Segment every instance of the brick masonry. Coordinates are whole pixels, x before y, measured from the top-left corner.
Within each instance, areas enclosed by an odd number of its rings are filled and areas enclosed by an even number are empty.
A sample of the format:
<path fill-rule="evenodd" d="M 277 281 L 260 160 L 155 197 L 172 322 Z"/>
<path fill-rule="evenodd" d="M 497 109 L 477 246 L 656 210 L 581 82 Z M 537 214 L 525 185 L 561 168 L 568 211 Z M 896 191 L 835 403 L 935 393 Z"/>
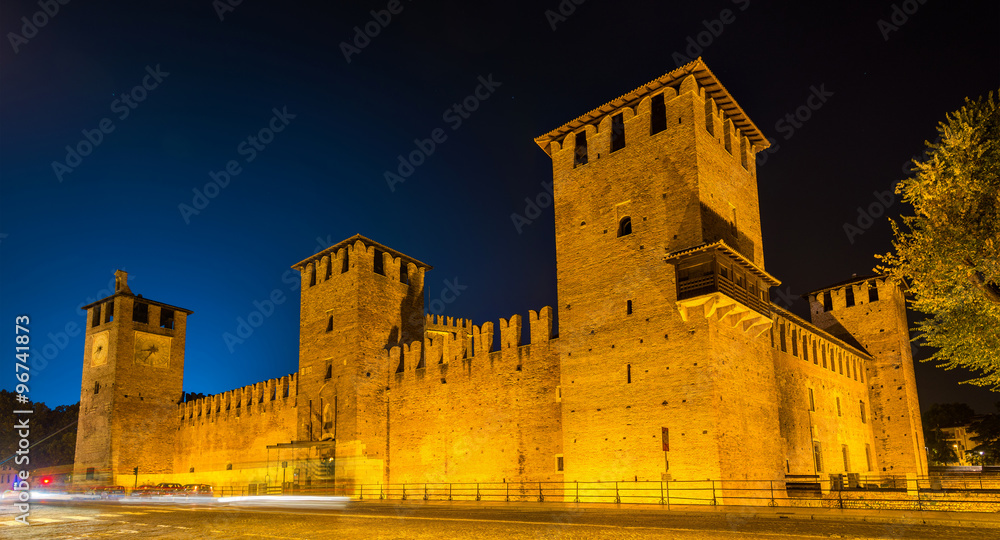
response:
<path fill-rule="evenodd" d="M 811 293 L 812 323 L 769 303 L 767 287 L 780 283 L 765 271 L 754 155 L 768 142 L 700 59 L 535 139 L 553 162 L 558 305 L 528 313 L 526 329 L 520 314 L 494 323 L 423 314 L 425 263 L 357 234 L 294 265 L 302 277 L 298 373 L 180 404 L 187 310 L 150 302 L 151 321 L 164 307 L 177 313 L 170 330 L 122 317 L 87 328 L 76 475 L 83 482 L 90 467 L 119 479 L 139 465 L 141 479 L 230 485 L 324 482 L 334 480 L 347 493 L 361 484 L 465 482 L 728 480 L 717 496 L 735 495 L 740 481 L 779 480 L 786 476 L 878 471 L 926 474 L 903 295 L 895 285 L 877 277 Z M 679 286 L 690 278 L 680 266 L 697 252 L 706 262 L 710 280 L 731 279 L 735 287 L 681 297 Z M 144 365 L 135 358 L 135 332 L 157 333 L 170 339 L 170 364 Z M 88 307 L 90 321 L 101 305 L 129 311 L 138 299 L 126 288 Z M 110 336 L 106 363 L 94 363 L 93 342 L 102 331 Z M 844 288 L 853 286 L 865 302 L 847 307 Z M 880 300 L 868 302 L 867 283 L 876 283 Z M 829 310 L 822 304 L 827 291 L 834 300 Z M 559 336 L 552 334 L 558 312 Z"/>

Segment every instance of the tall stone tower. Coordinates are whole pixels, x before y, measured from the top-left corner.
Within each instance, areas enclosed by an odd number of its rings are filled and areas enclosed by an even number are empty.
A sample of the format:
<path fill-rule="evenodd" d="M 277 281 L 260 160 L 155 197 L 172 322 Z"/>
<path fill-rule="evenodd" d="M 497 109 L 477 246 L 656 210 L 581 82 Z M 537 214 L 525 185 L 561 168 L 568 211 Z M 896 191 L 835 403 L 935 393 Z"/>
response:
<path fill-rule="evenodd" d="M 762 333 L 771 327 L 768 287 L 779 283 L 764 270 L 754 154 L 768 145 L 767 140 L 700 59 L 667 74 L 536 139 L 553 162 L 564 442 L 566 481 L 642 479 L 769 479 L 783 471 L 773 361 Z"/>
<path fill-rule="evenodd" d="M 122 477 L 132 475 L 134 466 L 143 474 L 173 472 L 171 460 L 175 441 L 177 404 L 182 397 L 186 318 L 192 311 L 134 296 L 127 284 L 127 272 L 115 271 L 115 294 L 83 307 L 87 315 L 80 409 L 73 482 L 127 484 Z"/>
<path fill-rule="evenodd" d="M 337 478 L 353 478 L 360 482 L 388 481 L 391 473 L 387 434 L 391 429 L 389 381 L 404 365 L 387 365 L 385 352 L 394 345 L 416 353 L 403 355 L 403 362 L 420 361 L 420 343 L 424 332 L 423 293 L 424 273 L 432 267 L 358 234 L 293 265 L 301 272 L 302 282 L 300 322 L 299 401 L 298 438 L 312 453 L 307 457 L 336 460 Z M 314 472 L 313 477 L 323 477 L 322 473 Z"/>
<path fill-rule="evenodd" d="M 878 276 L 867 276 L 808 293 L 812 323 L 847 341 L 858 344 L 875 358 L 868 379 L 868 391 L 872 410 L 868 414 L 873 425 L 878 461 L 884 473 L 927 475 L 927 465 L 909 336 L 904 293 L 898 283 Z"/>

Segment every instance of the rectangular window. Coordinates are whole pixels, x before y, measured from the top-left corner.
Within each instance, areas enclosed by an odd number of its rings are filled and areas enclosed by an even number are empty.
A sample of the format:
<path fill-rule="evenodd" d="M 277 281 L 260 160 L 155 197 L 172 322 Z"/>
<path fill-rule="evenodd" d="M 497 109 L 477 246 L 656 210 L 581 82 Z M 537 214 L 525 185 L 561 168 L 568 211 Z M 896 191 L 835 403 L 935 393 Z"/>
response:
<path fill-rule="evenodd" d="M 782 352 L 786 352 L 786 341 L 785 330 L 785 326 L 783 323 L 779 325 L 779 337 L 780 349 Z"/>
<path fill-rule="evenodd" d="M 872 282 L 869 286 L 869 291 L 868 289 L 869 297 L 869 302 L 874 302 L 879 300 L 878 291 L 876 283 Z"/>
<path fill-rule="evenodd" d="M 174 329 L 174 311 L 169 309 L 161 308 L 160 313 L 160 327 L 168 329 Z"/>
<path fill-rule="evenodd" d="M 583 130 L 575 135 L 576 148 L 574 158 L 574 167 L 588 163 L 588 154 L 586 134 L 586 130 Z"/>
<path fill-rule="evenodd" d="M 849 450 L 847 445 L 842 445 L 842 450 L 844 466 L 844 472 L 850 472 L 851 468 L 850 467 Z"/>
<path fill-rule="evenodd" d="M 865 449 L 867 469 L 869 472 L 873 470 L 873 465 L 872 463 L 870 446 L 867 442 L 865 445 Z"/>
<path fill-rule="evenodd" d="M 802 343 L 803 359 L 807 361 L 809 360 L 808 347 L 807 338 L 804 334 L 802 337 Z"/>
<path fill-rule="evenodd" d="M 833 309 L 832 302 L 832 296 L 830 291 L 823 292 L 823 309 L 825 313 Z"/>
<path fill-rule="evenodd" d="M 376 274 L 385 275 L 384 268 L 384 263 L 383 252 L 378 249 L 374 249 L 374 271 Z"/>
<path fill-rule="evenodd" d="M 815 410 L 814 392 L 812 388 L 809 388 L 808 390 L 809 410 L 814 412 L 816 409 Z"/>
<path fill-rule="evenodd" d="M 793 328 L 791 342 L 792 346 L 792 355 L 796 357 L 798 356 L 798 345 L 797 332 Z"/>
<path fill-rule="evenodd" d="M 561 455 L 556 455 L 556 471 L 559 472 L 563 472 L 564 470 L 564 457 Z"/>
<path fill-rule="evenodd" d="M 822 455 L 821 443 L 817 441 L 813 441 L 813 453 L 815 473 L 819 473 L 823 470 Z"/>
<path fill-rule="evenodd" d="M 148 304 L 141 302 L 137 301 L 134 303 L 132 321 L 144 324 L 148 324 Z"/>
<path fill-rule="evenodd" d="M 620 113 L 612 117 L 611 128 L 611 146 L 610 151 L 612 153 L 625 147 L 625 130 L 624 126 L 623 113 Z"/>
<path fill-rule="evenodd" d="M 628 300 L 627 303 L 627 315 L 631 315 L 633 311 L 632 300 Z"/>
<path fill-rule="evenodd" d="M 92 313 L 92 326 L 95 327 L 99 326 L 101 322 L 101 305 L 98 305 L 93 308 Z"/>
<path fill-rule="evenodd" d="M 333 318 L 334 317 L 330 316 L 328 318 L 328 322 L 326 330 L 326 332 L 332 332 L 333 328 Z"/>
<path fill-rule="evenodd" d="M 105 308 L 104 321 L 105 323 L 113 321 L 114 317 L 114 301 L 112 300 L 105 304 Z"/>
<path fill-rule="evenodd" d="M 349 253 L 347 249 L 345 247 L 344 252 L 344 254 L 342 264 L 341 273 L 345 273 L 348 271 L 349 267 Z"/>
<path fill-rule="evenodd" d="M 95 476 L 95 468 L 91 467 L 90 467 L 86 469 L 86 480 L 93 480 Z"/>
<path fill-rule="evenodd" d="M 406 262 L 401 260 L 400 263 L 400 274 L 399 278 L 401 283 L 405 284 L 409 284 L 408 269 Z"/>
<path fill-rule="evenodd" d="M 853 285 L 849 285 L 845 290 L 846 303 L 846 307 L 851 307 L 855 305 L 854 290 Z"/>
<path fill-rule="evenodd" d="M 661 94 L 654 96 L 651 100 L 650 136 L 666 129 L 666 118 L 665 97 L 661 92 Z"/>

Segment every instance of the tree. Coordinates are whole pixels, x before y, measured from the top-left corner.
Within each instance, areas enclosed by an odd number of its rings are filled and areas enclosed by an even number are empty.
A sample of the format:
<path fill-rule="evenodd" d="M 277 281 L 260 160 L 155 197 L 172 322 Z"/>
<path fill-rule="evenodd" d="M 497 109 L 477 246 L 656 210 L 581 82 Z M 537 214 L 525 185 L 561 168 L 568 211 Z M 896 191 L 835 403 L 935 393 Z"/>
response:
<path fill-rule="evenodd" d="M 971 425 L 970 430 L 975 432 L 977 435 L 970 439 L 978 444 L 971 450 L 975 454 L 983 453 L 982 464 L 993 464 L 1000 463 L 1000 414 L 994 414 L 985 415 Z M 998 402 L 997 407 L 1000 411 L 1000 402 Z"/>
<path fill-rule="evenodd" d="M 928 316 L 916 324 L 917 339 L 937 350 L 928 359 L 944 369 L 965 368 L 977 373 L 979 377 L 966 382 L 1000 391 L 1000 236 L 1000 108 L 992 91 L 988 97 L 967 101 L 961 109 L 949 115 L 938 127 L 939 142 L 928 143 L 927 159 L 915 163 L 914 176 L 903 180 L 895 187 L 903 201 L 913 206 L 914 215 L 903 215 L 901 223 L 892 221 L 894 251 L 878 257 L 882 261 L 875 270 L 907 284 L 914 297 L 912 308 Z"/>
<path fill-rule="evenodd" d="M 929 462 L 936 465 L 945 465 L 954 463 L 959 461 L 959 457 L 945 437 L 941 428 L 959 426 L 967 424 L 971 421 L 975 414 L 974 410 L 965 403 L 954 403 L 938 404 L 934 403 L 926 412 L 921 414 L 923 425 L 925 444 L 927 448 Z"/>

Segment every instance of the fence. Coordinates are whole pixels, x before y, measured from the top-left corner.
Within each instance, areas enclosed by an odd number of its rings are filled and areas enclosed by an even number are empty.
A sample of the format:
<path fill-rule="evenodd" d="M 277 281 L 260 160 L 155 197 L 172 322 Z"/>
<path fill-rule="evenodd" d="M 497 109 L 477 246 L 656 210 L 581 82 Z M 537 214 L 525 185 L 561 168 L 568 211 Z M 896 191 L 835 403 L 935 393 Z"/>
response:
<path fill-rule="evenodd" d="M 668 509 L 677 506 L 704 505 L 839 508 L 1000 512 L 1000 475 L 910 476 L 867 476 L 852 474 L 846 475 L 788 477 L 782 480 L 734 480 L 579 482 L 481 482 L 477 483 L 317 484 L 287 487 L 259 485 L 253 493 L 339 494 L 360 500 L 398 500 L 595 503 L 658 505 Z"/>

